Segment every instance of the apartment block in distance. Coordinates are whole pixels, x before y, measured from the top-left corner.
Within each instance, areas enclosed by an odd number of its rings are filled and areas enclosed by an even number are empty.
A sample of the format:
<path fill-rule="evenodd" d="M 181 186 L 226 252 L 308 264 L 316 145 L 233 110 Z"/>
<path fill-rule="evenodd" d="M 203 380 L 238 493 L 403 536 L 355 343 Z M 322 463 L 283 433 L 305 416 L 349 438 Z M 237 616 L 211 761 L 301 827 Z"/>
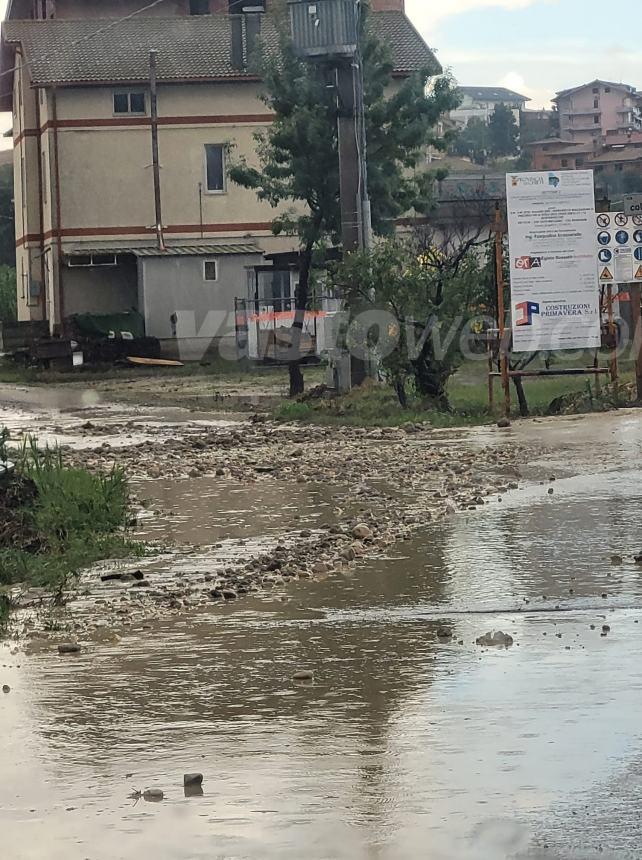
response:
<path fill-rule="evenodd" d="M 624 138 L 630 133 L 642 129 L 642 93 L 638 93 L 635 87 L 626 84 L 597 80 L 586 84 L 558 92 L 554 100 L 558 111 L 560 136 L 562 140 L 578 143 L 599 145 L 608 143 L 610 139 L 620 137 Z"/>

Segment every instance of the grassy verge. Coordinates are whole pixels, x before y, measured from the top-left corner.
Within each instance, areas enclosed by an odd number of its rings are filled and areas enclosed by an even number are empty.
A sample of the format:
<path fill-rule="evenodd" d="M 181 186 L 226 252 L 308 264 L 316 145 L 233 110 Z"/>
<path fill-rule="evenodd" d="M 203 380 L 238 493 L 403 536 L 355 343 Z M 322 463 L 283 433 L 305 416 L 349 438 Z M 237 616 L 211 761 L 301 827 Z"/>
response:
<path fill-rule="evenodd" d="M 19 583 L 46 587 L 58 592 L 83 568 L 101 559 L 141 554 L 142 547 L 128 539 L 126 530 L 130 514 L 127 483 L 123 471 L 117 470 L 106 476 L 93 475 L 83 470 L 65 468 L 59 452 L 48 450 L 40 451 L 33 442 L 19 454 L 15 477 L 5 483 L 0 512 L 0 588 Z"/>
<path fill-rule="evenodd" d="M 409 409 L 402 409 L 391 389 L 383 385 L 369 384 L 341 398 L 280 402 L 272 413 L 277 420 L 319 424 L 368 427 L 401 426 L 407 424 L 428 422 L 436 428 L 478 425 L 495 422 L 503 405 L 503 395 L 499 379 L 494 381 L 495 405 L 493 409 L 489 408 L 487 374 L 483 362 L 469 362 L 451 380 L 448 391 L 452 412 L 446 413 L 427 408 L 418 398 L 410 398 Z M 527 378 L 524 383 L 531 416 L 551 415 L 551 407 L 555 406 L 557 412 L 579 412 L 601 411 L 625 404 L 627 394 L 613 391 L 602 378 L 601 394 L 596 395 L 594 376 Z M 624 361 L 621 368 L 621 385 L 624 389 L 633 379 L 630 362 Z M 513 418 L 519 415 L 515 389 L 511 386 Z M 540 365 L 533 363 L 533 370 Z"/>

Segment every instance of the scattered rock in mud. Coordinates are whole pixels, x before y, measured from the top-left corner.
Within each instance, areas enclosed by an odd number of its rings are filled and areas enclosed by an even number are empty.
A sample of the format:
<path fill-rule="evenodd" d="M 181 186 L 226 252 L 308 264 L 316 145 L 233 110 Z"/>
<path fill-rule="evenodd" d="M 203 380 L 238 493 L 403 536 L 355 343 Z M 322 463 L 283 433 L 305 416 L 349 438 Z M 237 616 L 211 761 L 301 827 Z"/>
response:
<path fill-rule="evenodd" d="M 611 630 L 611 629 L 610 625 L 606 624 L 605 623 L 602 627 L 602 631 L 604 634 L 608 634 Z"/>
<path fill-rule="evenodd" d="M 476 644 L 486 647 L 511 647 L 514 643 L 513 637 L 500 631 L 495 632 L 489 632 L 477 638 Z"/>
<path fill-rule="evenodd" d="M 642 565 L 642 552 L 634 557 L 635 563 L 638 564 Z"/>
<path fill-rule="evenodd" d="M 511 427 L 511 423 L 509 419 L 505 418 L 500 418 L 497 423 L 497 427 L 501 429 L 506 429 Z"/>
<path fill-rule="evenodd" d="M 352 530 L 352 536 L 358 540 L 369 540 L 373 538 L 373 532 L 371 528 L 363 522 L 354 526 Z"/>
<path fill-rule="evenodd" d="M 5 684 L 2 687 L 2 692 L 5 694 L 9 694 L 11 691 L 11 689 L 9 685 Z"/>
<path fill-rule="evenodd" d="M 144 790 L 142 795 L 143 799 L 148 802 L 161 802 L 164 798 L 164 793 L 161 789 L 155 788 Z"/>
<path fill-rule="evenodd" d="M 614 555 L 611 555 L 610 560 L 611 564 L 616 565 L 622 565 L 624 560 L 622 556 L 616 554 L 612 554 Z"/>
<path fill-rule="evenodd" d="M 448 640 L 453 638 L 453 632 L 451 628 L 446 626 L 440 626 L 437 630 L 436 635 L 438 639 L 443 640 Z"/>
<path fill-rule="evenodd" d="M 201 786 L 203 782 L 203 774 L 201 773 L 196 772 L 184 774 L 184 787 Z"/>
<path fill-rule="evenodd" d="M 60 643 L 57 648 L 59 655 L 64 655 L 77 654 L 81 652 L 81 646 L 77 643 L 69 642 L 64 643 Z"/>
<path fill-rule="evenodd" d="M 295 672 L 292 677 L 292 680 L 297 681 L 314 681 L 314 672 L 311 670 L 307 670 L 303 669 Z"/>
<path fill-rule="evenodd" d="M 104 574 L 100 576 L 101 582 L 118 581 L 125 582 L 142 581 L 144 578 L 144 574 L 139 570 L 132 572 L 128 572 Z"/>

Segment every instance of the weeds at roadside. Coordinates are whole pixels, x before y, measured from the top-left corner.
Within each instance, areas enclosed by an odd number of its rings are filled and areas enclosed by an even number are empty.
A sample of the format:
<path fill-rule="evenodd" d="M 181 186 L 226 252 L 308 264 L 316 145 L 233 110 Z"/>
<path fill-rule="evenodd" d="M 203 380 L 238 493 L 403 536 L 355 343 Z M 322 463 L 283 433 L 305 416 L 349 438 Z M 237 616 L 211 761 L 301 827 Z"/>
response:
<path fill-rule="evenodd" d="M 0 523 L 0 587 L 20 582 L 45 587 L 61 593 L 69 579 L 94 562 L 107 558 L 121 558 L 143 554 L 143 547 L 129 539 L 126 532 L 129 516 L 129 501 L 127 481 L 123 470 L 115 469 L 107 476 L 95 475 L 84 470 L 65 467 L 59 450 L 40 449 L 35 440 L 29 439 L 16 456 L 16 482 L 21 481 L 28 490 L 11 511 L 3 511 L 6 518 L 12 517 L 14 522 Z"/>

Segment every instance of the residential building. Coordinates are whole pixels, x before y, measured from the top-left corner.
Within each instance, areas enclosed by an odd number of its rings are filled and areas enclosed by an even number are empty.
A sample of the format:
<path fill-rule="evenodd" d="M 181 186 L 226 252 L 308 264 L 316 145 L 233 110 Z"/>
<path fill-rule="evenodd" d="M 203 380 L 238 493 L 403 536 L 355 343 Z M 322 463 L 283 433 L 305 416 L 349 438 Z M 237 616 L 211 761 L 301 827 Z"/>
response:
<path fill-rule="evenodd" d="M 489 121 L 497 105 L 505 105 L 512 110 L 517 124 L 520 122 L 520 112 L 524 110 L 526 104 L 530 99 L 508 89 L 500 87 L 482 87 L 460 86 L 459 91 L 462 97 L 462 101 L 458 108 L 450 112 L 450 118 L 458 128 L 465 128 L 471 118 L 476 117 L 481 119 L 485 122 Z"/>
<path fill-rule="evenodd" d="M 541 110 L 525 109 L 521 111 L 519 124 L 520 128 L 520 146 L 522 147 L 531 142 L 559 136 L 559 118 L 556 110 Z"/>
<path fill-rule="evenodd" d="M 226 171 L 231 156 L 255 161 L 255 133 L 268 128 L 272 118 L 261 98 L 261 82 L 250 60 L 258 26 L 267 49 L 279 39 L 269 0 L 263 3 L 228 0 L 159 0 L 136 15 L 144 0 L 11 0 L 2 32 L 2 71 L 6 85 L 0 109 L 13 111 L 19 318 L 23 320 L 48 320 L 53 332 L 73 313 L 119 313 L 135 308 L 144 316 L 146 333 L 170 345 L 179 337 L 203 342 L 219 331 L 221 315 L 231 316 L 226 335 L 233 338 L 235 298 L 248 296 L 248 283 L 259 284 L 267 295 L 292 289 L 297 277 L 289 268 L 271 278 L 263 272 L 266 254 L 272 260 L 297 248 L 294 237 L 275 237 L 270 230 L 275 211 L 252 191 L 230 184 Z M 372 22 L 376 33 L 392 47 L 396 82 L 425 67 L 441 70 L 433 54 L 405 16 L 403 0 L 373 0 Z M 156 51 L 158 86 L 158 125 L 162 222 L 157 230 L 150 107 L 150 51 Z"/>
<path fill-rule="evenodd" d="M 606 142 L 609 138 L 626 136 L 628 132 L 642 129 L 641 96 L 634 87 L 626 84 L 598 80 L 558 92 L 554 100 L 559 116 L 560 138 L 564 140 L 598 145 Z"/>

